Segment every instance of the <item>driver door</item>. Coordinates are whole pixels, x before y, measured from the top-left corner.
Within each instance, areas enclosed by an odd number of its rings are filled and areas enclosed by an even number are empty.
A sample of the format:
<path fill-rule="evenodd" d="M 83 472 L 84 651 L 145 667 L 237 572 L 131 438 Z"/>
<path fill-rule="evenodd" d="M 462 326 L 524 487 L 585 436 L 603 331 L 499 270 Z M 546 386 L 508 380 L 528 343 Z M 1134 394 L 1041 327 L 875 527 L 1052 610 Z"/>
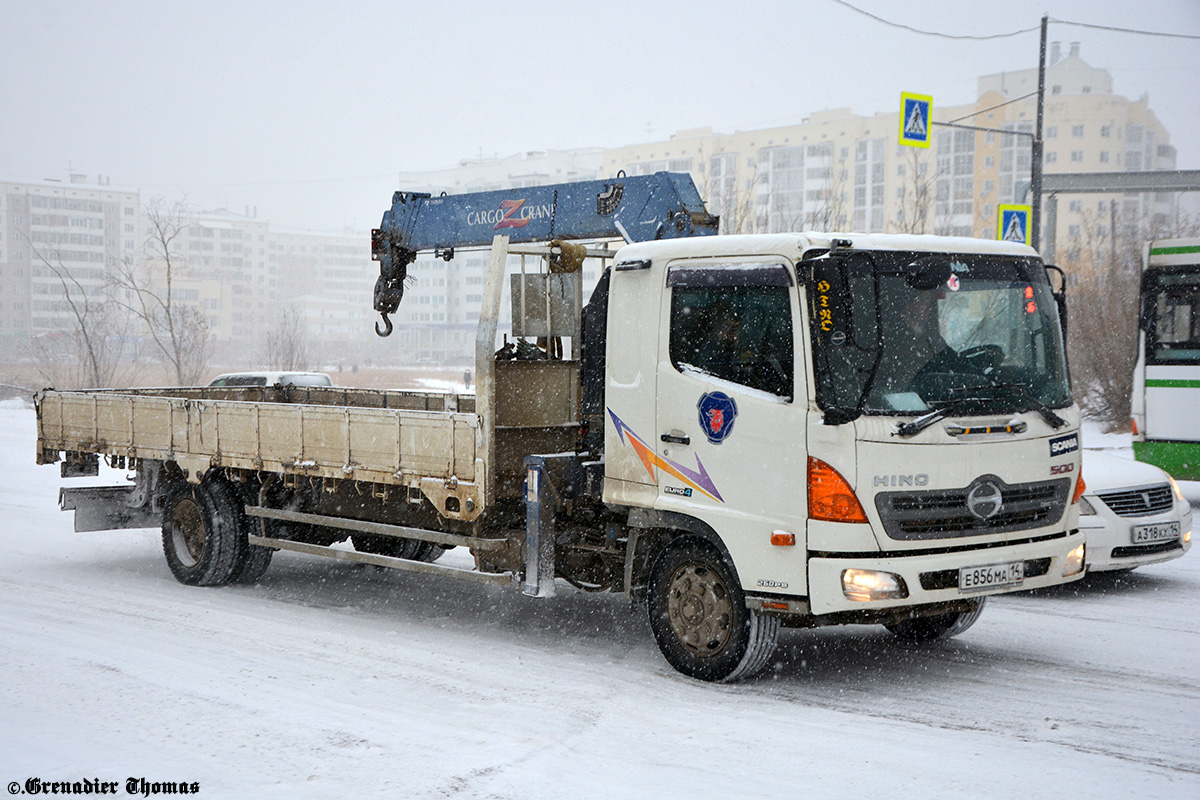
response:
<path fill-rule="evenodd" d="M 769 586 L 803 592 L 804 587 L 778 585 L 784 561 L 802 560 L 807 509 L 803 369 L 798 367 L 800 319 L 795 282 L 788 264 L 763 260 L 670 265 L 662 303 L 655 442 L 659 496 L 655 507 L 703 519 L 718 533 L 733 557 L 744 587 Z M 796 547 L 770 547 L 772 532 L 795 533 Z M 789 562 L 785 570 L 793 576 L 805 574 Z"/>

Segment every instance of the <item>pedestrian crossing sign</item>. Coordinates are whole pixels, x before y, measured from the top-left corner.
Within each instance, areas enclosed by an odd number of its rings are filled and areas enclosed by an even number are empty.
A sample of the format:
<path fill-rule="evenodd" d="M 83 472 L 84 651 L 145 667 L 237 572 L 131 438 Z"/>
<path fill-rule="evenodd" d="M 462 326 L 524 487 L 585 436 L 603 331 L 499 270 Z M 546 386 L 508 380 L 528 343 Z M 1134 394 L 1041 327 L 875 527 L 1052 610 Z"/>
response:
<path fill-rule="evenodd" d="M 932 102 L 931 96 L 902 92 L 901 97 L 900 131 L 899 138 L 900 144 L 917 147 L 926 148 L 930 147 L 930 137 Z"/>
<path fill-rule="evenodd" d="M 998 208 L 998 219 L 997 238 L 1001 240 L 1030 244 L 1030 222 L 1033 208 L 1029 205 L 1011 204 L 1001 204 Z"/>

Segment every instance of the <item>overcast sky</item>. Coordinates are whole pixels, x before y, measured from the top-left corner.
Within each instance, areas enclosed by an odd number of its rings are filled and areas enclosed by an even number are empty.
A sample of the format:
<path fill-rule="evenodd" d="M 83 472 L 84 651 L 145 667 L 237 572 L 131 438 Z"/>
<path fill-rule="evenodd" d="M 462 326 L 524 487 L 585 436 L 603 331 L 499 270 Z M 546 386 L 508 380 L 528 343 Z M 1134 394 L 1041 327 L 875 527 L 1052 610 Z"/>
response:
<path fill-rule="evenodd" d="M 335 230 L 377 226 L 400 171 L 445 168 L 463 158 L 551 148 L 608 147 L 664 138 L 681 129 L 706 126 L 725 132 L 794 123 L 822 108 L 849 107 L 861 115 L 896 109 L 901 90 L 930 94 L 937 105 L 972 102 L 978 75 L 1037 66 L 1038 32 L 989 41 L 958 41 L 914 34 L 861 16 L 832 0 L 529 2 L 285 2 L 150 0 L 0 0 L 0 179 L 66 178 L 70 171 L 110 176 L 112 184 L 209 208 L 258 206 L 258 215 L 281 227 Z M 1044 11 L 1057 20 L 1200 35 L 1200 0 L 995 0 L 851 0 L 852 4 L 898 23 L 949 34 L 987 35 L 1037 27 Z M 1151 106 L 1169 130 L 1182 168 L 1200 168 L 1200 41 L 1114 33 L 1051 22 L 1049 40 L 1080 41 L 1085 62 L 1112 70 L 1116 92 L 1134 99 L 1149 91 Z"/>

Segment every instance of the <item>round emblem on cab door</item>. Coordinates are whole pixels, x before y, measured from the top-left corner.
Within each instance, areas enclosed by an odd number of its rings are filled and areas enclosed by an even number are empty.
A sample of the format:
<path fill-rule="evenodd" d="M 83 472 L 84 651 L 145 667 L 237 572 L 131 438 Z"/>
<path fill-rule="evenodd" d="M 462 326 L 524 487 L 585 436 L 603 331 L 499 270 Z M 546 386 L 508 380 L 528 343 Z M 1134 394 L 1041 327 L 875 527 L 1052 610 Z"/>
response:
<path fill-rule="evenodd" d="M 980 520 L 986 520 L 997 514 L 1003 506 L 1002 494 L 999 486 L 991 481 L 983 481 L 970 490 L 968 494 L 966 503 L 969 511 Z"/>
<path fill-rule="evenodd" d="M 735 400 L 722 392 L 716 391 L 703 394 L 698 403 L 699 423 L 709 442 L 713 444 L 720 444 L 731 434 L 737 413 L 737 406 Z"/>

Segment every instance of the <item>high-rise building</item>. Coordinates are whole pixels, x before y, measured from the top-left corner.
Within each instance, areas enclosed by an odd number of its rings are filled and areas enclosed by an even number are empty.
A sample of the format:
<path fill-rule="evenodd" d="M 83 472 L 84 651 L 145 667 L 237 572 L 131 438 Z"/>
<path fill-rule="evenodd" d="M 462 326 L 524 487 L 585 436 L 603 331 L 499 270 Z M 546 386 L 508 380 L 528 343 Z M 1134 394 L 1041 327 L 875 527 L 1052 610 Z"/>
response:
<path fill-rule="evenodd" d="M 934 107 L 934 123 L 955 123 L 996 130 L 980 131 L 934 124 L 929 150 L 899 144 L 899 111 L 863 116 L 844 108 L 814 113 L 795 125 L 722 134 L 707 128 L 680 131 L 666 140 L 608 149 L 604 154 L 604 174 L 643 174 L 665 169 L 690 172 L 710 210 L 722 216 L 721 231 L 730 233 L 811 229 L 942 234 L 995 238 L 998 205 L 1029 202 L 1032 135 L 1035 127 L 1037 70 L 1031 69 L 979 77 L 976 103 Z M 1064 57 L 1059 46 L 1052 47 L 1047 73 L 1044 133 L 1045 173 L 1174 169 L 1176 152 L 1145 96 L 1133 101 L 1112 93 L 1112 75 L 1081 60 L 1076 42 Z M 1161 223 L 1172 216 L 1178 199 L 1172 194 L 1137 193 L 1101 196 L 1075 195 L 1060 204 L 1056 240 L 1060 254 L 1079 247 L 1083 239 L 1102 240 L 1112 236 L 1111 224 Z"/>
<path fill-rule="evenodd" d="M 52 336 L 73 329 L 76 313 L 69 300 L 97 302 L 109 289 L 112 266 L 132 257 L 139 242 L 139 191 L 111 187 L 104 177 L 91 184 L 85 175 L 73 173 L 67 181 L 48 179 L 40 181 L 0 181 L 0 342 L 8 342 L 10 348 L 32 336 Z"/>

